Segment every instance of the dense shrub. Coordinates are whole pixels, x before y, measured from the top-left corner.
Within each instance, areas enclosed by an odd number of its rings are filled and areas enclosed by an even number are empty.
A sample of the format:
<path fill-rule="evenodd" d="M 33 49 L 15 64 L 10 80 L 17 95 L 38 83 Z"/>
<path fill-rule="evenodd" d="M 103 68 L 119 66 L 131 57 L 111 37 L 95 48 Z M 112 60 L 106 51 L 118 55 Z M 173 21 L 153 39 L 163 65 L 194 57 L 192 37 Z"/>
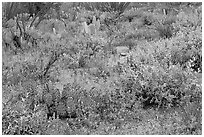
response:
<path fill-rule="evenodd" d="M 80 7 L 101 9 L 102 11 L 87 11 L 87 10 L 74 7 L 66 12 L 74 12 L 74 17 L 69 16 L 62 21 L 54 19 L 47 19 L 40 22 L 37 28 L 28 27 L 22 34 L 14 20 L 10 20 L 7 27 L 3 29 L 2 90 L 2 134 L 19 135 L 27 135 L 36 134 L 41 135 L 48 134 L 55 135 L 63 134 L 123 134 L 130 130 L 130 134 L 201 134 L 202 128 L 201 117 L 202 75 L 202 45 L 201 6 L 195 9 L 189 7 L 190 11 L 185 11 L 184 9 L 178 10 L 178 14 L 170 14 L 164 15 L 158 11 L 151 8 L 152 5 L 147 3 L 147 8 L 132 9 L 128 10 L 116 4 L 112 3 L 111 7 L 116 7 L 112 10 L 118 11 L 121 16 L 116 17 L 115 13 L 110 12 L 105 15 L 98 33 L 94 35 L 90 35 L 84 32 L 81 22 L 92 22 L 89 19 L 95 16 L 99 18 L 103 15 L 103 10 L 108 4 L 100 8 L 95 5 L 82 5 Z M 20 46 L 16 46 L 15 36 L 19 37 L 23 36 L 25 42 L 21 41 Z M 127 49 L 123 54 L 117 52 L 118 46 Z M 150 124 L 154 124 L 154 128 L 149 128 Z M 133 124 L 134 129 L 129 129 L 132 125 Z M 27 20 L 28 25 L 31 19 Z M 169 11 L 174 10 L 169 7 Z"/>

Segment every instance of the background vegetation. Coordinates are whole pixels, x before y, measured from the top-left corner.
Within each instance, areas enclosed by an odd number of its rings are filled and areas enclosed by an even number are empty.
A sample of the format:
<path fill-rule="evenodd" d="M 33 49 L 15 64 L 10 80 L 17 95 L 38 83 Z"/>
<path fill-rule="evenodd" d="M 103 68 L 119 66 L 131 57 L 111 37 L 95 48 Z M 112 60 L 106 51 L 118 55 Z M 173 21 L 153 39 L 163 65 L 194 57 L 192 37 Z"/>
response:
<path fill-rule="evenodd" d="M 202 134 L 202 28 L 202 3 L 131 3 L 127 2 L 101 3 L 42 3 L 3 3 L 2 32 L 2 134 L 17 135 L 30 135 L 61 134 L 65 135 L 78 134 L 175 134 Z M 92 23 L 93 16 L 100 20 L 100 29 L 94 36 L 83 32 L 82 22 Z M 117 49 L 128 47 L 128 53 L 120 55 Z"/>

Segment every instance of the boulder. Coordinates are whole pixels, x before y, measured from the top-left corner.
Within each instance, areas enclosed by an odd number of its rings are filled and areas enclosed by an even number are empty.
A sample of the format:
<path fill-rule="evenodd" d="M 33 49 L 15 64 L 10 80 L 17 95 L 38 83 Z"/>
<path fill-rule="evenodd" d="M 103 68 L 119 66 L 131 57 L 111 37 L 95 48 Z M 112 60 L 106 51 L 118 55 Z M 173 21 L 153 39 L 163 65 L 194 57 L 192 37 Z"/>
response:
<path fill-rule="evenodd" d="M 126 56 L 129 52 L 129 47 L 125 46 L 120 46 L 116 47 L 116 53 L 120 56 Z"/>

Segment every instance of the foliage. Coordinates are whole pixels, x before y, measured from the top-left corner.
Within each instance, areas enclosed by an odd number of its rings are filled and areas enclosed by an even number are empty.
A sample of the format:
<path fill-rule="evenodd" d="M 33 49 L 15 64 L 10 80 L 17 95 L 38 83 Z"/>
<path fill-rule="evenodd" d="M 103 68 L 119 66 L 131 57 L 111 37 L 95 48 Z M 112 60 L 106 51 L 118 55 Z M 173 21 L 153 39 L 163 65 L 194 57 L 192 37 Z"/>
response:
<path fill-rule="evenodd" d="M 48 12 L 55 4 L 51 6 L 47 3 L 49 8 L 41 9 L 34 18 L 29 18 L 30 14 L 13 14 L 11 17 L 11 12 L 5 12 L 8 18 L 16 17 L 7 21 L 7 25 L 2 27 L 3 40 L 2 65 L 2 134 L 16 135 L 45 135 L 49 134 L 53 135 L 92 134 L 202 134 L 202 122 L 201 118 L 202 112 L 202 45 L 201 6 L 189 7 L 187 11 L 183 8 L 178 9 L 185 3 L 164 3 L 167 5 L 162 5 L 162 3 L 143 3 L 145 6 L 140 3 L 129 3 L 100 3 L 101 8 L 97 3 L 57 3 L 63 5 L 56 11 L 59 11 L 59 17 L 63 17 L 63 20 L 55 18 L 55 12 Z M 90 35 L 84 32 L 84 27 L 82 22 L 93 25 L 95 20 L 100 20 L 100 27 L 95 35 Z M 119 48 L 124 48 L 126 53 L 118 52 Z M 167 9 L 167 15 L 160 11 L 163 8 Z M 169 14 L 176 9 L 178 13 L 174 14 Z M 159 8 L 154 10 L 154 5 Z M 65 11 L 67 5 L 70 8 Z M 31 28 L 32 24 L 38 24 Z M 126 8 L 129 4 L 130 9 Z M 74 12 L 74 16 L 70 15 Z M 33 6 L 32 3 L 27 3 Z"/>
<path fill-rule="evenodd" d="M 98 2 L 100 3 L 96 2 L 89 3 L 85 2 L 87 3 L 82 3 L 82 6 L 85 7 L 86 10 L 93 10 L 91 11 L 96 10 L 98 10 L 104 12 L 108 12 L 106 11 L 110 12 L 114 12 L 112 11 L 123 13 L 126 8 L 127 8 L 130 3 L 131 2 Z"/>

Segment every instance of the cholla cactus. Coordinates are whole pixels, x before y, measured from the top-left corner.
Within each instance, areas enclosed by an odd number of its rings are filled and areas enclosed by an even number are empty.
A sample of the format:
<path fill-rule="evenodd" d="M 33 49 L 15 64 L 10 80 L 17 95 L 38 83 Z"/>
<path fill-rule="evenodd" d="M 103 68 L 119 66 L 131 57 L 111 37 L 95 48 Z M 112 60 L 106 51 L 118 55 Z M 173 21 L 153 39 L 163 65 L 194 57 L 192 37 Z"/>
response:
<path fill-rule="evenodd" d="M 100 27 L 100 20 L 98 18 L 98 20 L 94 22 L 96 29 L 96 31 L 99 31 Z"/>
<path fill-rule="evenodd" d="M 96 34 L 96 28 L 95 24 L 91 24 L 88 26 L 90 33 L 88 34 L 92 35 Z"/>
<path fill-rule="evenodd" d="M 95 26 L 96 23 L 96 18 L 97 17 L 93 16 L 93 21 L 92 21 Z"/>
<path fill-rule="evenodd" d="M 82 27 L 82 32 L 84 32 L 90 34 L 90 31 L 88 26 L 86 22 L 83 22 L 82 25 L 83 29 Z"/>
<path fill-rule="evenodd" d="M 86 22 L 84 22 L 82 23 L 83 27 L 83 31 L 81 31 L 89 34 L 89 35 L 93 35 L 97 33 L 99 31 L 100 27 L 100 20 L 98 19 L 97 21 L 96 18 L 97 17 L 93 16 L 93 23 L 92 23 L 89 25 L 88 26 Z"/>

